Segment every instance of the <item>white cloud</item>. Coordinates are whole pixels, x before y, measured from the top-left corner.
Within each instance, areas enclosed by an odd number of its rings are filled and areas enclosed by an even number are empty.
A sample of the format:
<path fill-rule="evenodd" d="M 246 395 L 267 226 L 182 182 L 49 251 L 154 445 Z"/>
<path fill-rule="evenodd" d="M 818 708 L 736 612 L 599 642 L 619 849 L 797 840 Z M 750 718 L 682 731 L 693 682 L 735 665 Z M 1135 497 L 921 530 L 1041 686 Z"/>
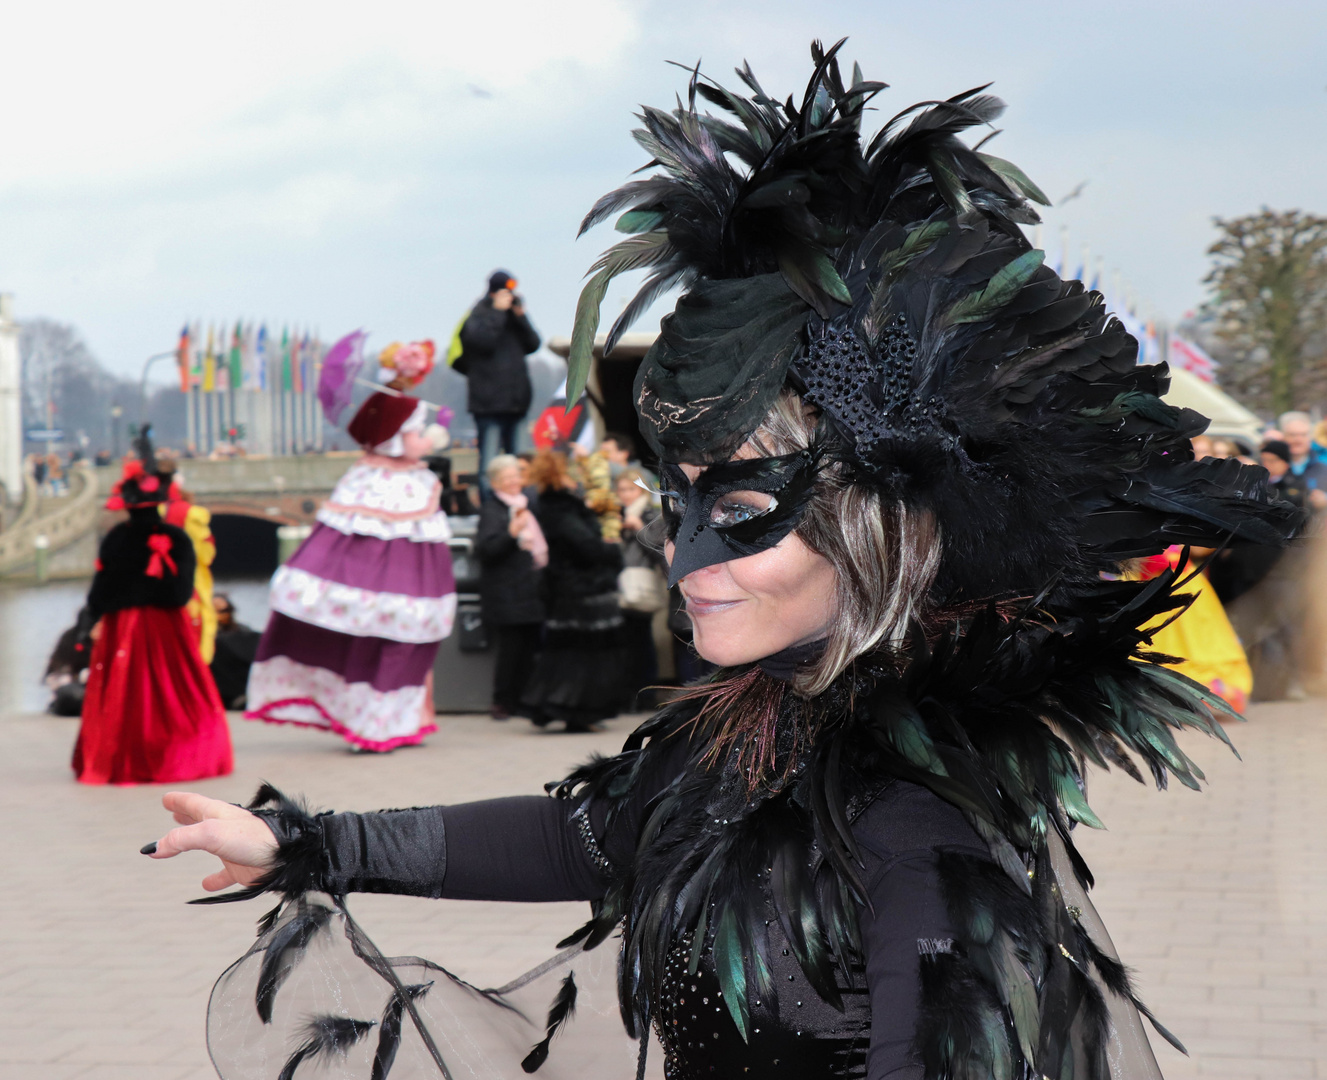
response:
<path fill-rule="evenodd" d="M 590 71 L 611 68 L 638 32 L 635 5 L 627 0 L 506 0 L 501 4 L 400 2 L 258 2 L 235 0 L 224 5 L 131 0 L 127 3 L 13 3 L 6 6 L 3 30 L 8 43 L 0 70 L 0 100 L 4 100 L 7 152 L 0 161 L 0 185 L 78 182 L 144 174 L 248 147 L 258 151 L 274 136 L 305 145 L 328 124 L 344 125 L 349 137 L 367 128 L 391 135 L 457 115 L 454 104 L 484 100 L 466 91 L 467 83 L 493 95 L 514 94 L 555 107 L 557 99 L 527 93 L 549 71 L 571 63 Z"/>

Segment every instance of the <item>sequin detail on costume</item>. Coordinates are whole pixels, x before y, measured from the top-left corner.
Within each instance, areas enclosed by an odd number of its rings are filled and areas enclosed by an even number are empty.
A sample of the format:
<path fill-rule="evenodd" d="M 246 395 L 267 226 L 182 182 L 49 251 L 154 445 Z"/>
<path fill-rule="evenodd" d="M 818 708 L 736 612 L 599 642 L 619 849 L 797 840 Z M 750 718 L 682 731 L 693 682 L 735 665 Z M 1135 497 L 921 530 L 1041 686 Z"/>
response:
<path fill-rule="evenodd" d="M 852 436 L 857 457 L 868 467 L 879 467 L 881 444 L 900 435 L 914 437 L 924 431 L 939 431 L 944 408 L 936 396 L 925 398 L 912 387 L 913 368 L 917 357 L 917 344 L 908 329 L 904 317 L 900 313 L 885 322 L 872 351 L 851 328 L 827 328 L 812 339 L 807 353 L 793 365 L 806 388 L 804 398 L 827 412 Z"/>
<path fill-rule="evenodd" d="M 614 866 L 604 853 L 593 833 L 586 804 L 582 806 L 571 816 L 583 846 L 589 858 L 599 872 L 606 877 L 612 877 L 615 872 Z"/>

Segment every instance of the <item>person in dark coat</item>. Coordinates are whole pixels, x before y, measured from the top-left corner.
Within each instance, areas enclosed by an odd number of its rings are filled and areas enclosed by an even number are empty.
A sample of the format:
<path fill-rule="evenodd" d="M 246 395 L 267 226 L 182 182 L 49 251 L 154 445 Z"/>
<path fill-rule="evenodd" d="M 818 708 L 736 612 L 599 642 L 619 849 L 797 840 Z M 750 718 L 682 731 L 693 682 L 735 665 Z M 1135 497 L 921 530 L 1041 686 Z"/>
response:
<path fill-rule="evenodd" d="M 490 442 L 496 440 L 502 453 L 515 453 L 518 425 L 531 408 L 532 390 L 525 357 L 539 348 L 540 340 L 525 311 L 523 300 L 515 292 L 518 283 L 508 272 L 499 270 L 490 277 L 487 295 L 476 304 L 461 329 L 460 336 L 468 382 L 468 410 L 475 418 L 480 456 L 479 473 L 485 478 L 488 460 L 495 454 Z"/>
<path fill-rule="evenodd" d="M 235 619 L 235 606 L 226 593 L 215 593 L 213 599 L 217 617 L 217 632 L 214 656 L 209 666 L 223 703 L 229 709 L 241 709 L 245 707 L 248 677 L 261 637 L 261 633 Z"/>
<path fill-rule="evenodd" d="M 615 716 L 626 706 L 628 665 L 622 641 L 623 618 L 618 605 L 617 578 L 623 564 L 621 543 L 602 539 L 597 515 L 586 506 L 569 472 L 565 455 L 541 450 L 530 467 L 530 477 L 539 491 L 537 518 L 548 545 L 548 564 L 544 572 L 543 589 L 546 611 L 542 651 L 525 694 L 524 707 L 537 725 L 543 726 L 555 720 L 564 720 L 568 732 L 592 730 L 594 723 Z"/>
<path fill-rule="evenodd" d="M 1299 700 L 1305 697 L 1302 678 L 1313 669 L 1314 661 L 1305 627 L 1309 615 L 1307 583 L 1310 579 L 1312 540 L 1301 535 L 1286 550 L 1259 545 L 1233 544 L 1215 555 L 1209 577 L 1226 607 L 1228 616 L 1245 649 L 1254 679 L 1251 701 Z M 1261 446 L 1260 457 L 1276 496 L 1297 507 L 1308 507 L 1310 490 L 1303 476 L 1292 472 L 1292 449 L 1284 440 L 1268 440 Z"/>
<path fill-rule="evenodd" d="M 491 714 L 494 720 L 504 720 L 520 709 L 522 697 L 537 655 L 545 612 L 540 592 L 540 576 L 548 561 L 548 546 L 526 493 L 522 489 L 523 464 L 513 455 L 499 455 L 491 460 L 486 473 L 492 494 L 481 505 L 474 551 L 481 567 L 480 593 L 483 618 L 497 649 Z"/>
<path fill-rule="evenodd" d="M 44 682 L 54 693 L 47 707 L 48 713 L 63 717 L 77 717 L 81 714 L 93 643 L 92 629 L 97 620 L 88 607 L 84 606 L 78 614 L 75 624 L 62 633 L 51 655 L 44 677 Z"/>

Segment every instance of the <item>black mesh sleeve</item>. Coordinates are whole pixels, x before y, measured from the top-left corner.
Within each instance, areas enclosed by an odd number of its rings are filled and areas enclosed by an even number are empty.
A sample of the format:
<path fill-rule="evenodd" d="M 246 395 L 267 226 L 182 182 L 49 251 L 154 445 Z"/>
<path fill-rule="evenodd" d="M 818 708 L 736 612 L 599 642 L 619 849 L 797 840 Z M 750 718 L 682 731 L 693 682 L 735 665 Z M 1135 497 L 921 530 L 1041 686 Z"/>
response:
<path fill-rule="evenodd" d="M 311 816 L 292 803 L 279 810 L 258 810 L 280 840 L 307 834 L 322 841 L 301 856 L 303 863 L 294 876 L 330 893 L 380 892 L 441 898 L 542 902 L 601 899 L 612 877 L 633 858 L 641 821 L 654 795 L 671 781 L 685 760 L 687 745 L 679 740 L 624 798 L 614 804 L 618 812 L 610 816 L 605 800 L 520 796 L 446 806 Z"/>
<path fill-rule="evenodd" d="M 322 818 L 325 858 L 324 880 L 327 891 L 340 895 L 351 892 L 378 892 L 440 898 L 448 862 L 448 847 L 442 807 L 428 807 L 367 813 L 340 813 Z"/>
<path fill-rule="evenodd" d="M 444 806 L 321 816 L 323 838 L 322 888 L 332 893 L 381 892 L 437 898 L 532 901 L 591 900 L 603 895 L 605 879 L 588 855 L 567 802 L 537 795 Z"/>

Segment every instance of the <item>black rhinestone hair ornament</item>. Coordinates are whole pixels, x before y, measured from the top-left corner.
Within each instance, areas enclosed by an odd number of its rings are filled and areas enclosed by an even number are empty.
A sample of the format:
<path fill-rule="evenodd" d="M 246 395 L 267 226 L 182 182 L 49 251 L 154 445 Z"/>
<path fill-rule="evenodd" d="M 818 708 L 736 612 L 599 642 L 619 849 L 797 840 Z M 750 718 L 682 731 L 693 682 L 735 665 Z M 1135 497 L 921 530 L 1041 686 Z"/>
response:
<path fill-rule="evenodd" d="M 813 336 L 803 356 L 794 362 L 791 373 L 801 386 L 804 399 L 822 410 L 845 438 L 851 461 L 871 473 L 880 473 L 889 466 L 887 446 L 896 437 L 915 439 L 924 433 L 944 439 L 955 449 L 957 440 L 943 429 L 943 403 L 936 395 L 925 397 L 913 387 L 913 369 L 918 349 L 902 314 L 895 314 L 885 326 L 873 354 L 851 327 L 826 328 Z"/>

